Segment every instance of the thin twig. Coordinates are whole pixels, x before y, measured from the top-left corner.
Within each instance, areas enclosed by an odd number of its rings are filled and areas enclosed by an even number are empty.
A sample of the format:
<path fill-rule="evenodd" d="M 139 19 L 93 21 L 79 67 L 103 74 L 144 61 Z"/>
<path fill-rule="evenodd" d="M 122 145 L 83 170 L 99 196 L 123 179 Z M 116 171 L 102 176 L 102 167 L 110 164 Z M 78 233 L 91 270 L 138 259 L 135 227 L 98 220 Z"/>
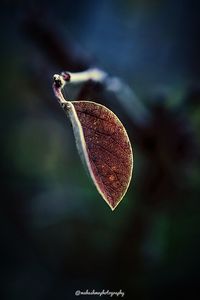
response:
<path fill-rule="evenodd" d="M 68 72 L 62 72 L 60 76 L 61 80 L 65 80 L 65 84 L 67 81 L 73 84 L 83 83 L 89 80 L 91 80 L 102 83 L 105 87 L 107 91 L 114 93 L 119 102 L 123 107 L 130 118 L 135 120 L 133 121 L 140 124 L 145 124 L 149 122 L 151 118 L 150 113 L 146 107 L 142 103 L 135 94 L 132 89 L 119 78 L 117 77 L 111 77 L 105 72 L 98 68 L 94 68 L 81 72 L 74 73 Z M 55 75 L 58 76 L 60 75 Z"/>

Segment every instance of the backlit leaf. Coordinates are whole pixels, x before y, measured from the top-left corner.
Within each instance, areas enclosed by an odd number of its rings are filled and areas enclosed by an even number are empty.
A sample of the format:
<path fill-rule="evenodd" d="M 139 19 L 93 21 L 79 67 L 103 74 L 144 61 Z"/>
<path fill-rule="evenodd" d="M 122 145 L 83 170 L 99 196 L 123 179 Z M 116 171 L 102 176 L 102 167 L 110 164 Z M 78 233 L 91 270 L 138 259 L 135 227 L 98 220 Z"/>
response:
<path fill-rule="evenodd" d="M 130 182 L 132 174 L 133 158 L 131 145 L 125 129 L 120 121 L 114 113 L 104 106 L 90 101 L 73 101 L 62 105 L 71 120 L 78 149 L 80 155 L 89 172 L 90 175 L 97 189 L 112 210 L 119 204 L 126 192 Z"/>

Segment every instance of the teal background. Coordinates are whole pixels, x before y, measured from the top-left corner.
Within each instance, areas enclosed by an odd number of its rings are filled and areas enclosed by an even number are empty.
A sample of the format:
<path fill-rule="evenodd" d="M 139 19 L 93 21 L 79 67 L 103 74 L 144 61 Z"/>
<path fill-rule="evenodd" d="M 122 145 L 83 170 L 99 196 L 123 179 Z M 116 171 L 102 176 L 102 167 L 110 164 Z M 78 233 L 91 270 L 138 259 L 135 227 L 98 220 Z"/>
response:
<path fill-rule="evenodd" d="M 200 4 L 194 1 L 104 1 L 3 1 L 1 9 L 1 71 L 0 75 L 1 89 L 1 206 L 0 210 L 1 230 L 0 240 L 2 253 L 0 257 L 1 288 L 5 299 L 76 299 L 75 290 L 96 290 L 125 291 L 125 299 L 180 299 L 183 294 L 189 299 L 197 299 L 199 290 L 200 214 L 200 165 L 199 148 L 200 126 L 200 38 L 199 34 L 200 22 L 199 14 Z M 91 83 L 65 91 L 70 98 L 94 100 L 105 105 L 118 115 L 127 129 L 134 151 L 134 172 L 130 187 L 124 199 L 113 213 L 101 198 L 87 176 L 79 158 L 70 124 L 54 97 L 52 89 L 52 75 L 65 70 L 75 72 L 85 70 L 90 66 L 98 66 L 113 76 L 119 76 L 130 85 L 142 104 L 146 106 L 151 116 L 148 123 L 139 122 L 129 115 L 113 94 L 106 91 L 102 85 Z M 95 299 L 95 296 L 85 296 L 84 299 Z"/>

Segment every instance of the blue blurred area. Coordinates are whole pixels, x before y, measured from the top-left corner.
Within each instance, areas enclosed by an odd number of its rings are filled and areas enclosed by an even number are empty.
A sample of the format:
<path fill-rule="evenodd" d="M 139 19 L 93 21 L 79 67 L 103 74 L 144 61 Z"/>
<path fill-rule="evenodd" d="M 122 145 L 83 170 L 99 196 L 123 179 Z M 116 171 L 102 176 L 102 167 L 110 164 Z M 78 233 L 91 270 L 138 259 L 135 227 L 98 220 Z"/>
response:
<path fill-rule="evenodd" d="M 198 299 L 199 288 L 200 214 L 199 196 L 200 192 L 200 164 L 199 149 L 200 127 L 200 54 L 199 17 L 200 3 L 193 1 L 146 1 L 94 1 L 3 1 L 1 12 L 1 116 L 2 149 L 1 160 L 1 243 L 1 285 L 6 299 L 76 299 L 75 290 L 96 290 L 125 291 L 125 299 L 179 299 L 183 293 L 189 299 Z M 87 176 L 78 156 L 70 123 L 58 105 L 52 90 L 52 75 L 63 70 L 82 71 L 91 66 L 101 67 L 112 76 L 119 76 L 133 89 L 141 104 L 145 106 L 151 117 L 147 123 L 139 122 L 135 117 L 130 115 L 112 93 L 105 90 L 104 86 L 90 82 L 75 90 L 69 88 L 68 95 L 77 99 L 95 100 L 111 108 L 123 122 L 128 132 L 134 151 L 135 162 L 132 182 L 126 196 L 113 213 L 103 201 Z M 84 296 L 86 300 L 96 296 Z M 136 107 L 138 115 L 142 112 Z"/>

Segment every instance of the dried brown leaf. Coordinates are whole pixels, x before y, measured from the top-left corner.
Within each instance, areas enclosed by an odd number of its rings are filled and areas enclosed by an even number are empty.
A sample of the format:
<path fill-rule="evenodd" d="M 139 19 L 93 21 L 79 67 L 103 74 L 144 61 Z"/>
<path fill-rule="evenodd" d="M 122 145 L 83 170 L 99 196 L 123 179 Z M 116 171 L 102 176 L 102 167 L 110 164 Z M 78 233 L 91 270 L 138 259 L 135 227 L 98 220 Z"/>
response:
<path fill-rule="evenodd" d="M 133 157 L 131 145 L 125 128 L 115 114 L 110 110 L 104 106 L 90 101 L 74 101 L 62 106 L 67 113 L 72 123 L 77 146 L 81 157 L 86 166 L 97 190 L 113 211 L 123 198 L 129 186 L 132 174 L 133 162 Z"/>

